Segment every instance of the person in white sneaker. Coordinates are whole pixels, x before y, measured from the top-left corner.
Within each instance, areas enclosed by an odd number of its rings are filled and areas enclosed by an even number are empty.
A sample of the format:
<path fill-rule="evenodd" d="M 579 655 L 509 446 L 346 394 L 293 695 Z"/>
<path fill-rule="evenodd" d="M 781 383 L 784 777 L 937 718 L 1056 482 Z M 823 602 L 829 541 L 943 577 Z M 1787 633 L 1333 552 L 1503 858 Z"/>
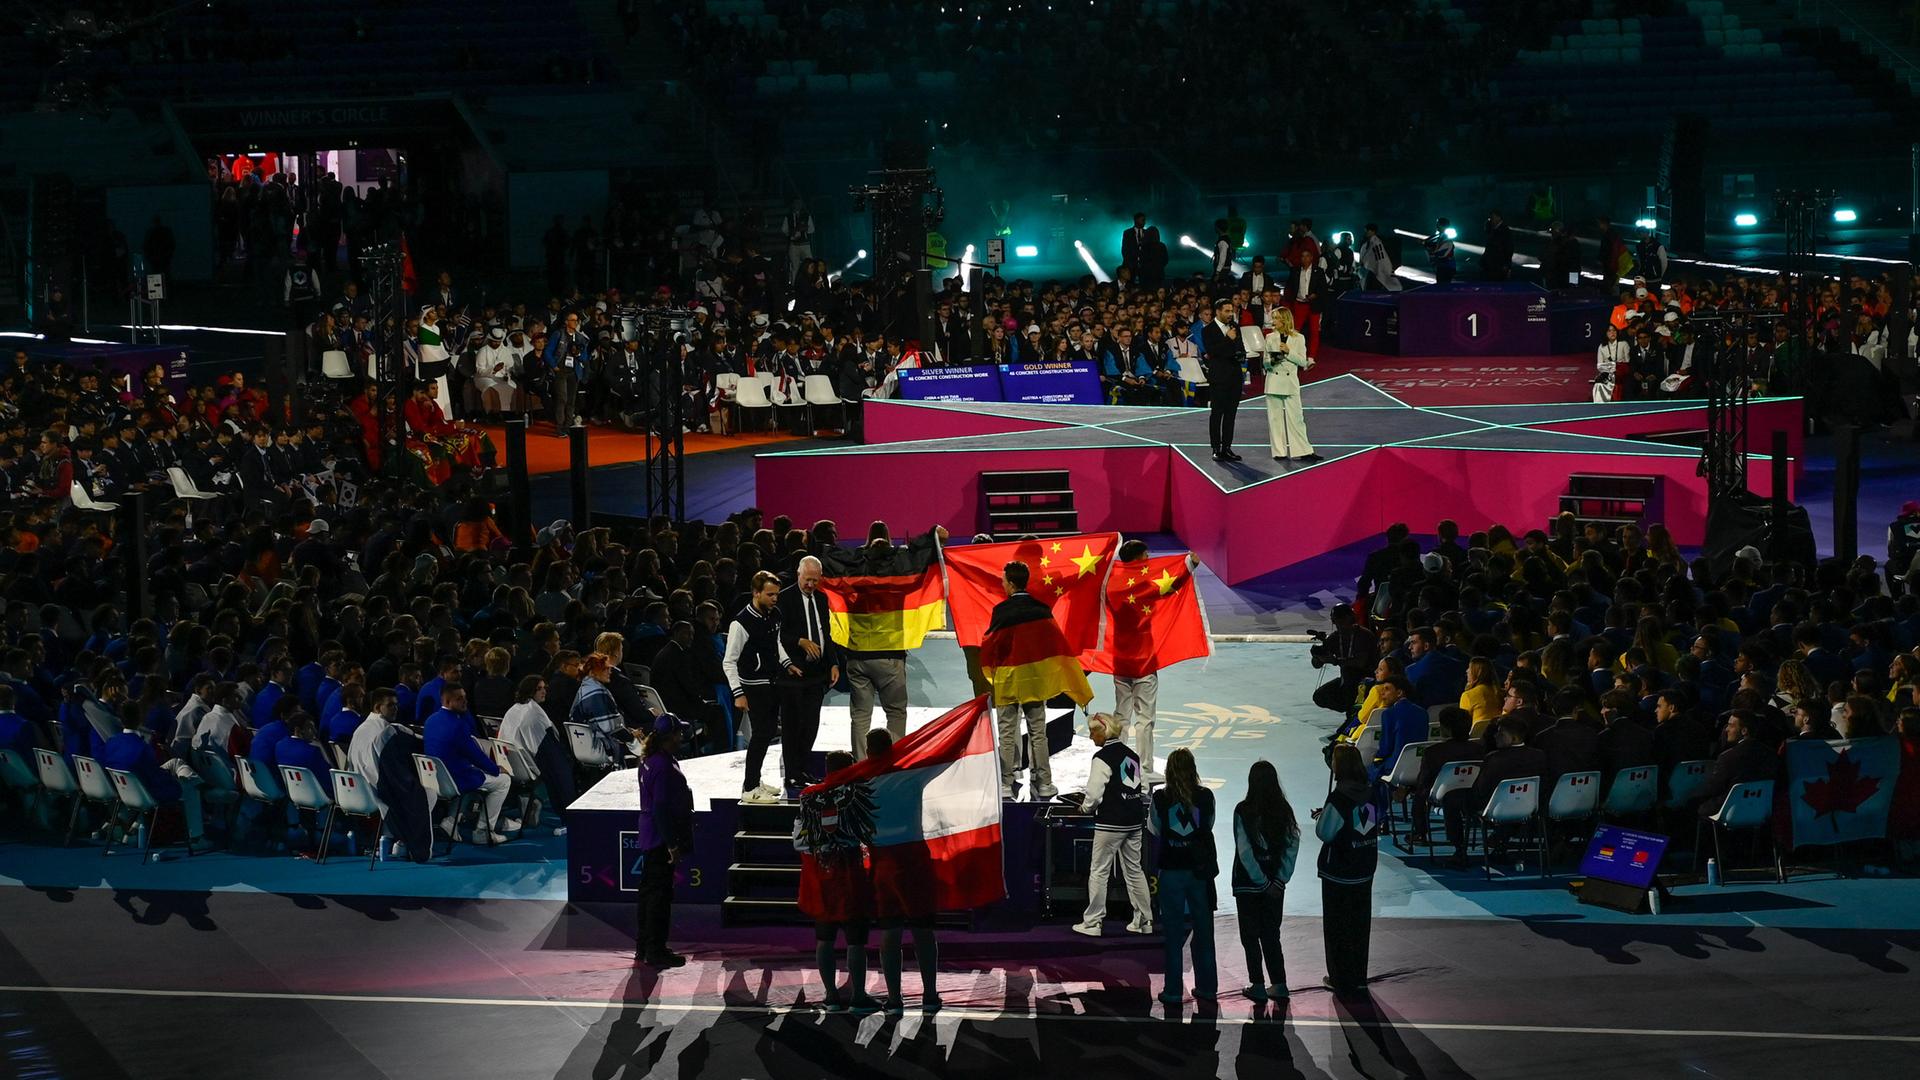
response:
<path fill-rule="evenodd" d="M 1089 738 L 1098 748 L 1092 760 L 1083 808 L 1095 817 L 1087 909 L 1073 931 L 1087 936 L 1100 937 L 1107 906 L 1108 883 L 1114 862 L 1117 858 L 1133 912 L 1127 928 L 1131 933 L 1152 933 L 1151 899 L 1142 863 L 1145 806 L 1141 798 L 1142 770 L 1140 757 L 1122 741 L 1122 725 L 1108 713 L 1095 713 L 1088 720 Z"/>

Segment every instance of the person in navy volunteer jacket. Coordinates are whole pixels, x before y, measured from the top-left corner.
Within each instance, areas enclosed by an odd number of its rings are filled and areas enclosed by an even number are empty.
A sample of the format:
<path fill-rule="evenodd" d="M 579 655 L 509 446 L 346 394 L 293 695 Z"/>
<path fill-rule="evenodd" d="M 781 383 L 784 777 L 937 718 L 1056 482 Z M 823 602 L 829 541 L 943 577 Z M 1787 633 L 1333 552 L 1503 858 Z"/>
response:
<path fill-rule="evenodd" d="M 644 742 L 638 780 L 640 800 L 636 842 L 641 851 L 638 890 L 636 956 L 644 963 L 660 968 L 684 966 L 686 957 L 671 950 L 668 946 L 675 866 L 687 860 L 691 854 L 693 810 L 691 790 L 676 757 L 685 737 L 684 723 L 670 712 L 657 716 Z"/>

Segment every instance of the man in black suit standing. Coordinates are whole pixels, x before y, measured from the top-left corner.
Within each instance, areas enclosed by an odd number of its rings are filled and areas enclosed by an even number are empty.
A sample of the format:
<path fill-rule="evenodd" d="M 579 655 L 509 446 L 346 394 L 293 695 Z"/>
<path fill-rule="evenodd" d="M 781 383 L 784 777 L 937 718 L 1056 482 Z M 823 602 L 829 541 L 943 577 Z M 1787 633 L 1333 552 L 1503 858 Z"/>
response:
<path fill-rule="evenodd" d="M 1514 249 L 1511 231 L 1499 210 L 1493 210 L 1488 213 L 1485 246 L 1480 260 L 1483 279 L 1487 281 L 1505 281 L 1510 279 Z"/>
<path fill-rule="evenodd" d="M 1255 255 L 1251 261 L 1251 269 L 1241 279 L 1240 284 L 1256 301 L 1266 290 L 1280 287 L 1281 281 L 1267 271 L 1264 256 Z"/>
<path fill-rule="evenodd" d="M 1234 301 L 1228 296 L 1216 301 L 1213 318 L 1203 329 L 1204 366 L 1208 378 L 1210 407 L 1209 434 L 1215 462 L 1243 460 L 1232 449 L 1235 422 L 1245 375 L 1245 351 L 1241 338 Z"/>
<path fill-rule="evenodd" d="M 1133 216 L 1133 224 L 1123 235 L 1121 264 L 1130 271 L 1131 281 L 1144 283 L 1148 272 L 1147 257 L 1150 246 L 1146 222 L 1147 214 L 1137 212 Z"/>
<path fill-rule="evenodd" d="M 796 583 L 781 592 L 777 604 L 782 645 L 800 672 L 775 679 L 781 699 L 780 713 L 783 760 L 787 787 L 796 789 L 816 781 L 809 768 L 811 750 L 818 734 L 823 699 L 829 688 L 838 682 L 841 666 L 841 649 L 831 638 L 829 610 L 825 593 L 819 588 L 824 568 L 819 558 L 809 555 L 799 560 Z"/>

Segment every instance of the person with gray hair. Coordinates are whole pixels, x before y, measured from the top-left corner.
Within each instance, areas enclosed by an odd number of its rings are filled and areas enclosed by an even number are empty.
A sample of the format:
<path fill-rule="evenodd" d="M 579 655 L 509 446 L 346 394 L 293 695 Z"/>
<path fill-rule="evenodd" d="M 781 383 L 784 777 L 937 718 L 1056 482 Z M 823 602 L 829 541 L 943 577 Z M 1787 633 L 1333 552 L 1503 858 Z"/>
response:
<path fill-rule="evenodd" d="M 1140 756 L 1123 742 L 1124 726 L 1113 714 L 1101 712 L 1088 717 L 1089 737 L 1097 748 L 1092 762 L 1082 809 L 1094 816 L 1094 835 L 1088 885 L 1088 904 L 1082 920 L 1071 929 L 1086 936 L 1101 936 L 1106 911 L 1108 884 L 1114 861 L 1118 861 L 1133 913 L 1126 930 L 1144 935 L 1152 932 L 1151 898 L 1142 862 L 1145 805 L 1142 800 L 1142 772 Z"/>
<path fill-rule="evenodd" d="M 832 640 L 830 614 L 825 592 L 820 588 L 824 567 L 819 559 L 809 554 L 799 561 L 795 584 L 783 590 L 777 603 L 782 644 L 797 669 L 775 679 L 780 699 L 780 721 L 784 779 L 790 798 L 817 779 L 809 771 L 811 753 L 819 730 L 823 699 L 830 688 L 839 681 L 844 650 Z"/>

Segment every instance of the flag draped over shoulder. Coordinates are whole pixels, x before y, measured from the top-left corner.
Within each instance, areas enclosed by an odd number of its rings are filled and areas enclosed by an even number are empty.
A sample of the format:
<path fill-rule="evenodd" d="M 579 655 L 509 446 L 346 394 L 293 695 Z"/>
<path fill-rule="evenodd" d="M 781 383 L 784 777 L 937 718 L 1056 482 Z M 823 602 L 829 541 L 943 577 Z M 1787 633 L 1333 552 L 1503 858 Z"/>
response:
<path fill-rule="evenodd" d="M 1098 647 L 1104 589 L 1119 539 L 1118 533 L 1097 533 L 1047 539 L 951 547 L 944 550 L 956 638 L 961 646 L 981 646 L 995 606 L 1006 597 L 1001 583 L 1004 564 L 1019 559 L 1030 568 L 1029 594 L 1050 607 L 1073 655 Z"/>
<path fill-rule="evenodd" d="M 1901 761 L 1900 740 L 1892 735 L 1853 740 L 1790 740 L 1784 750 L 1793 845 L 1830 845 L 1854 840 L 1885 838 Z"/>
<path fill-rule="evenodd" d="M 835 549 L 822 556 L 824 575 L 820 586 L 827 596 L 831 636 L 835 642 L 855 652 L 895 651 L 919 648 L 929 630 L 942 626 L 945 618 L 944 585 L 938 561 L 938 546 L 930 533 L 902 547 L 871 545 L 851 550 Z"/>
<path fill-rule="evenodd" d="M 1063 693 L 1084 707 L 1093 696 L 1078 658 L 1047 606 L 1028 594 L 1008 598 L 997 610 L 980 647 L 980 665 L 996 704 L 1043 702 Z"/>
<path fill-rule="evenodd" d="M 1006 897 L 1001 846 L 1001 798 L 996 736 L 988 701 L 984 695 L 954 709 L 895 743 L 890 751 L 844 768 L 802 792 L 800 829 L 803 840 L 817 836 L 819 846 L 866 844 L 871 865 L 873 905 L 879 917 L 910 917 L 980 907 Z"/>
<path fill-rule="evenodd" d="M 1115 563 L 1106 588 L 1106 624 L 1101 646 L 1081 653 L 1080 662 L 1087 671 L 1108 673 L 1125 678 L 1139 678 L 1186 659 L 1210 655 L 1211 649 L 1202 602 L 1188 562 L 1187 554 L 1153 557 L 1138 563 Z"/>

